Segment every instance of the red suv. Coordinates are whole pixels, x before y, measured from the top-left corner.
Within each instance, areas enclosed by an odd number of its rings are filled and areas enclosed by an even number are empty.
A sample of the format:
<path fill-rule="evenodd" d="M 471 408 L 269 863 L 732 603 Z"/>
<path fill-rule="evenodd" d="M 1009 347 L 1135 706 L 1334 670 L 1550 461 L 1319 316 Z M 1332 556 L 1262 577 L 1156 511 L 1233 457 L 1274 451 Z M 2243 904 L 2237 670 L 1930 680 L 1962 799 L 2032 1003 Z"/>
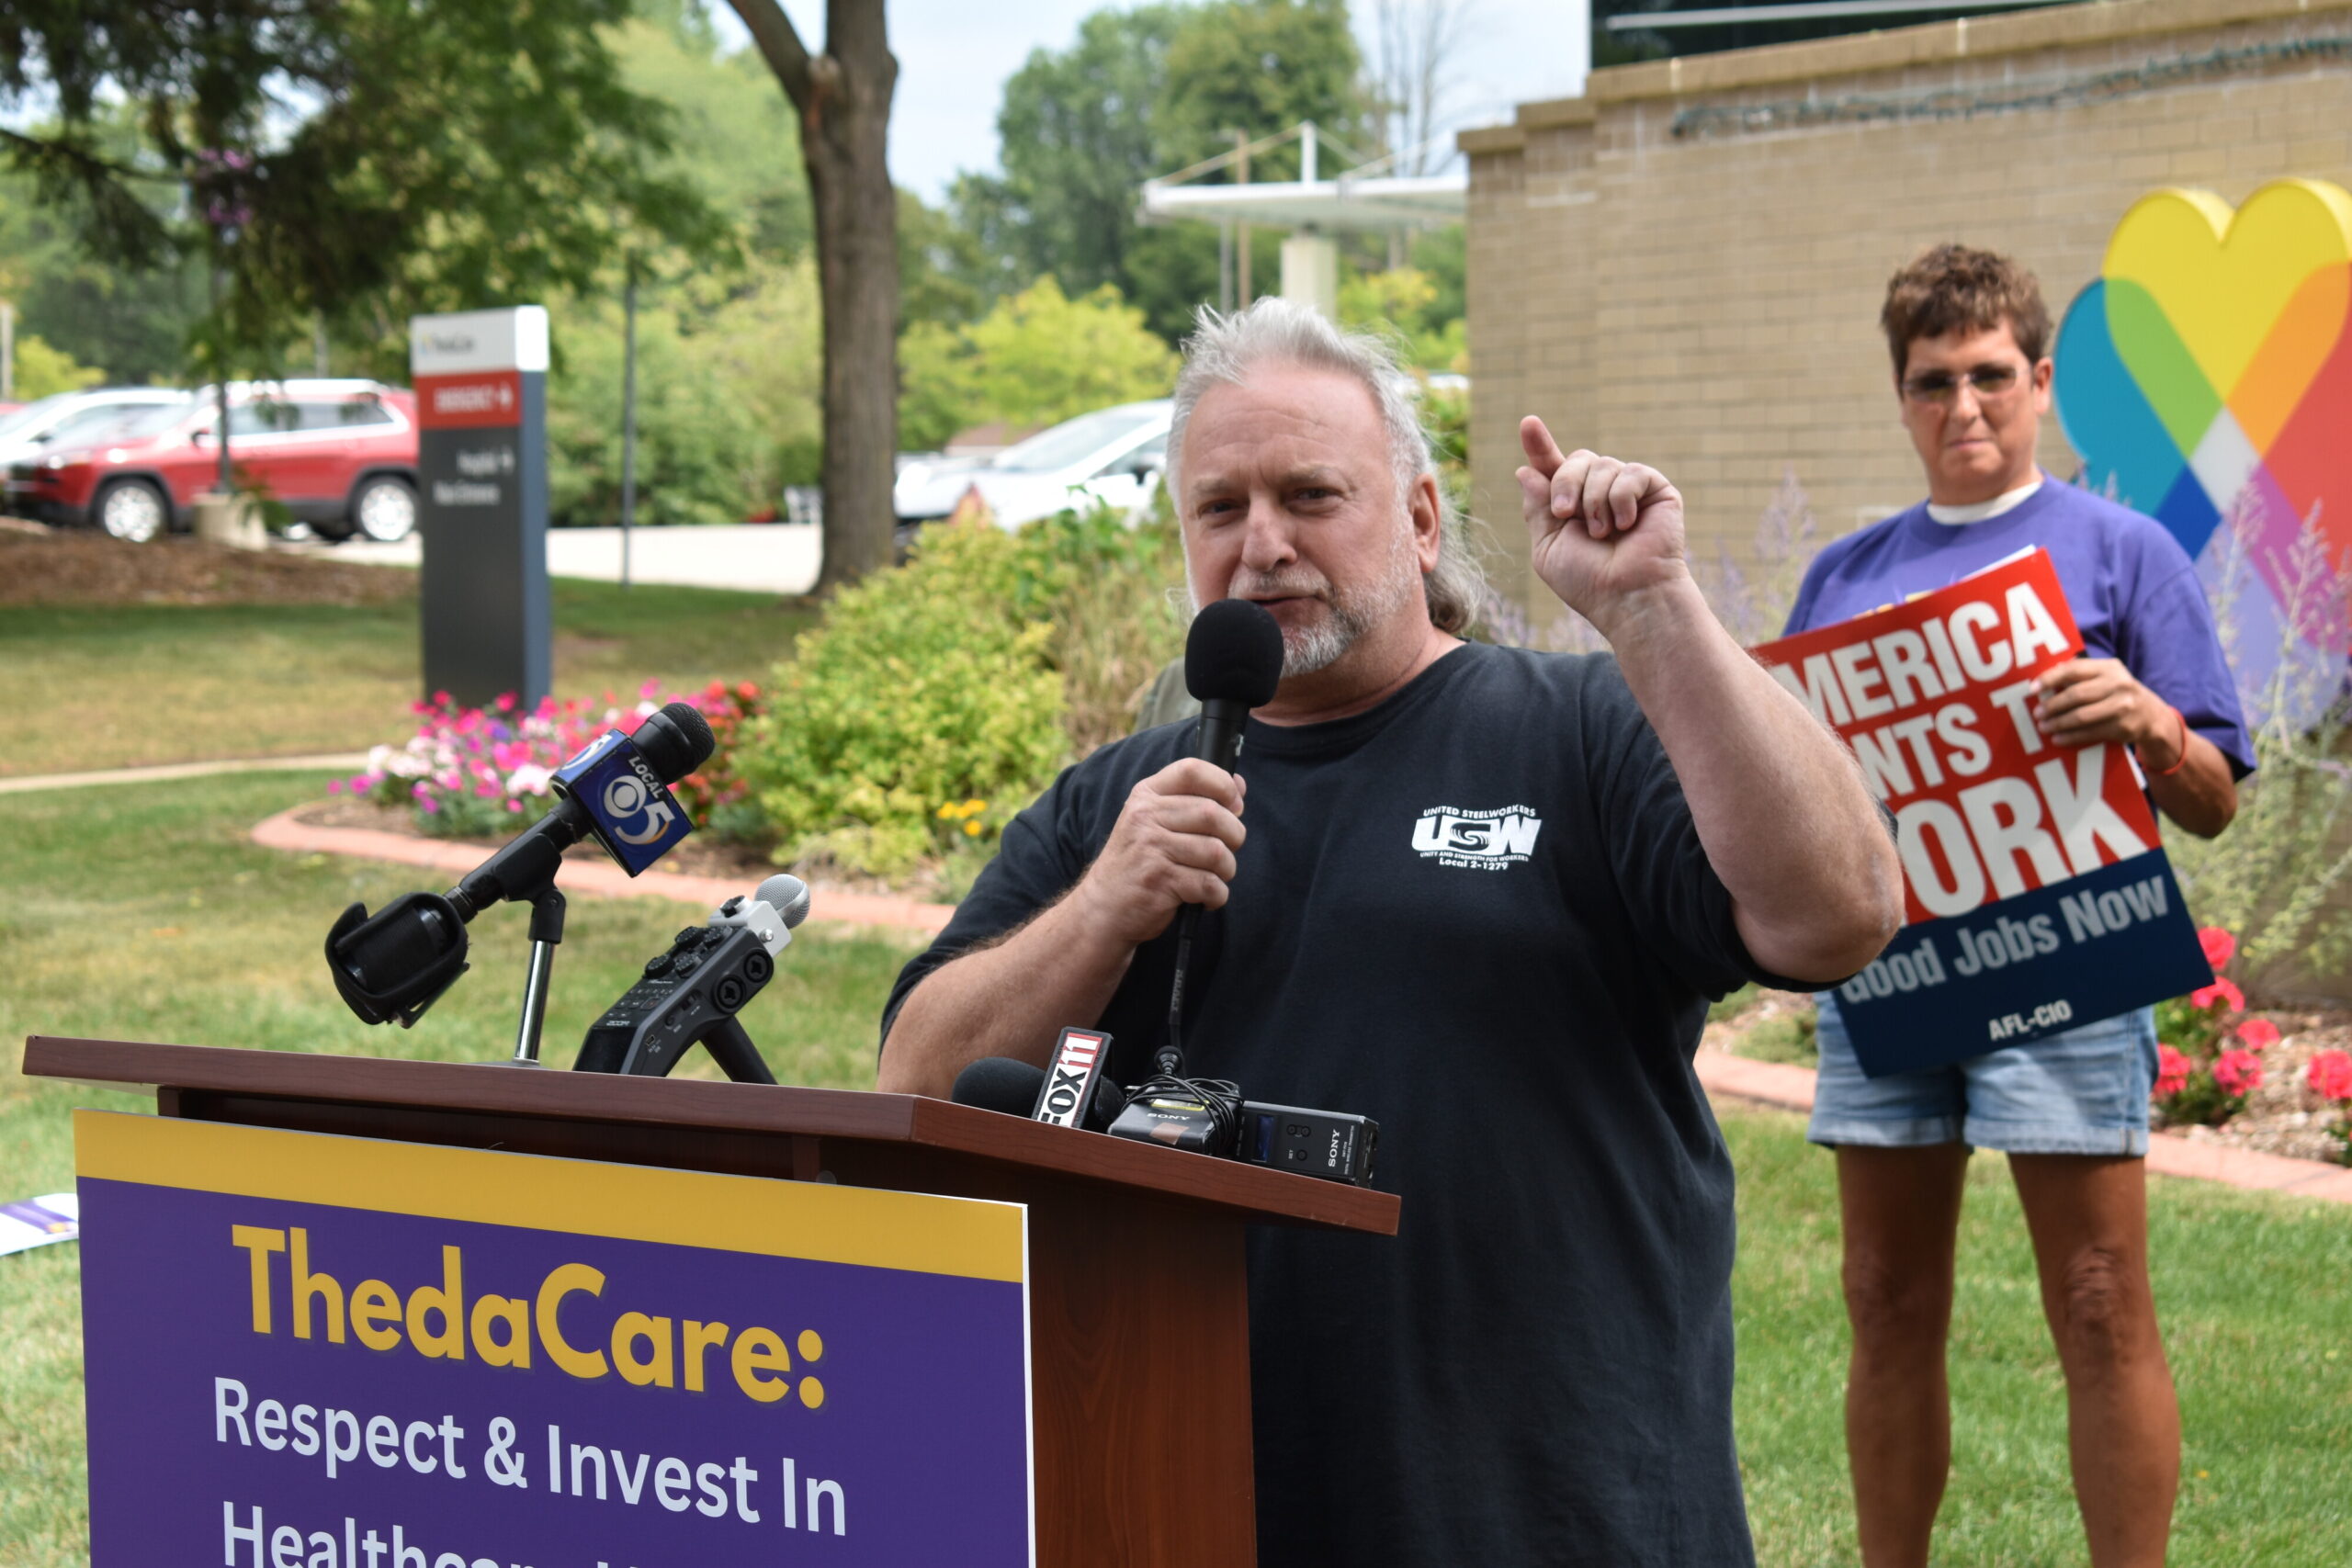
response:
<path fill-rule="evenodd" d="M 358 534 L 387 543 L 407 537 L 416 523 L 417 437 L 413 393 L 364 379 L 306 379 L 232 385 L 228 437 L 238 484 L 282 502 L 323 538 L 341 539 Z M 57 525 L 96 524 L 116 537 L 137 543 L 189 526 L 193 499 L 218 487 L 217 392 L 205 388 L 176 403 L 138 413 L 106 430 L 88 434 L 87 444 L 13 466 L 6 490 L 13 510 Z"/>

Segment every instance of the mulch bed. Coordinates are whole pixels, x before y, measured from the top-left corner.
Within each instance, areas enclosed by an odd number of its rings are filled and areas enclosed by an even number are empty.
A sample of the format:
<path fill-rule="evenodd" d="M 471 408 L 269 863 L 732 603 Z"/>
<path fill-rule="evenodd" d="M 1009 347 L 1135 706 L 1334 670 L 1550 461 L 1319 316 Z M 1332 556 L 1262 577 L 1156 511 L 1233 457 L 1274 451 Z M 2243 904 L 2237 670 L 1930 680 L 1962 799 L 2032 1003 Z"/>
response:
<path fill-rule="evenodd" d="M 2152 1125 L 2196 1142 L 2310 1160 L 2344 1164 L 2343 1145 L 2329 1129 L 2340 1112 L 2311 1090 L 2305 1080 L 2307 1066 L 2313 1055 L 2327 1049 L 2352 1050 L 2352 1012 L 2256 1009 L 2250 1016 L 2266 1017 L 2280 1030 L 2282 1039 L 2261 1053 L 2264 1078 L 2238 1112 L 2221 1127 L 2190 1124 L 2167 1126 L 2160 1112 L 2152 1116 Z M 1813 1009 L 1811 998 L 1768 991 L 1736 1017 L 1708 1024 L 1702 1046 L 1736 1055 L 1755 1055 L 1741 1048 L 1748 1036 L 1764 1026 Z"/>
<path fill-rule="evenodd" d="M 54 528 L 19 519 L 0 517 L 0 605 L 68 605 L 281 604 L 361 605 L 413 598 L 417 581 L 414 571 L 392 567 L 344 563 L 275 550 L 246 551 L 184 536 L 168 536 L 145 545 L 127 544 L 95 530 Z"/>

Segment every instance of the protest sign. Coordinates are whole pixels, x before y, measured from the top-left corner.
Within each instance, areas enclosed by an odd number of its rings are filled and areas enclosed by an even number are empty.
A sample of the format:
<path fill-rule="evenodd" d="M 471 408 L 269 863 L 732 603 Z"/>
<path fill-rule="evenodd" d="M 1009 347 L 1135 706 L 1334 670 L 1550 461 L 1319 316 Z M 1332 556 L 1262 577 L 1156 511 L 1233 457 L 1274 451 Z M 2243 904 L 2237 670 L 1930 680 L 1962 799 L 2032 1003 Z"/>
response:
<path fill-rule="evenodd" d="M 777 1562 L 1034 1564 L 1025 1210 L 1021 1205 L 85 1111 L 77 1112 L 93 1568 L 199 1562 L 246 1568 L 725 1568 Z"/>
<path fill-rule="evenodd" d="M 1907 925 L 1885 952 L 1837 993 L 1862 1068 L 1872 1077 L 1947 1063 L 2098 1021 L 2211 982 L 2211 976 L 2162 846 L 2130 751 L 2113 743 L 2064 747 L 2041 735 L 2032 714 L 2036 677 L 2081 653 L 2082 642 L 2049 556 L 2037 549 L 1911 602 L 1758 647 L 1754 657 L 1851 745 L 1873 795 L 1891 812 L 1905 874 Z"/>

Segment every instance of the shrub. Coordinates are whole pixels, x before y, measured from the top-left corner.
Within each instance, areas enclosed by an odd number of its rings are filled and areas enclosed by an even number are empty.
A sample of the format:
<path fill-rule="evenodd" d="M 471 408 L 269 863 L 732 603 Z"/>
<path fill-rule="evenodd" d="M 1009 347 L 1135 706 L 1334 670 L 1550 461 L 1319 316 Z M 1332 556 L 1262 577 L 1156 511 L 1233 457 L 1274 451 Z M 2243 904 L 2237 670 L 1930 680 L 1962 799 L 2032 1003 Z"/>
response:
<path fill-rule="evenodd" d="M 2159 1067 L 2151 1098 L 2167 1124 L 2222 1124 L 2243 1107 L 2246 1096 L 2264 1080 L 2261 1053 L 2280 1039 L 2278 1028 L 2267 1019 L 2245 1016 L 2245 998 L 2233 981 L 2219 976 L 2211 984 L 2158 1005 Z M 2231 932 L 2209 926 L 2199 932 L 2205 956 L 2217 971 L 2228 964 L 2240 948 Z"/>
<path fill-rule="evenodd" d="M 1058 765 L 1126 732 L 1136 703 L 1158 669 L 1181 649 L 1188 615 L 1170 592 L 1182 582 L 1181 549 L 1164 519 L 1125 526 L 1116 513 L 1100 508 L 1035 522 L 1012 536 L 987 523 L 932 526 L 907 566 L 876 575 L 838 596 L 777 675 L 769 711 L 749 728 L 745 768 L 782 863 L 821 856 L 856 873 L 897 878 L 936 858 L 950 886 L 969 885 L 1005 822 L 1045 786 Z"/>
<path fill-rule="evenodd" d="M 908 566 L 875 574 L 832 599 L 820 626 L 801 635 L 794 660 L 777 667 L 772 705 L 750 728 L 743 766 L 784 862 L 823 855 L 854 871 L 896 877 L 947 845 L 951 829 L 934 814 L 945 803 L 1034 795 L 1064 754 L 1062 682 L 1046 659 L 1055 630 L 1025 570 L 1021 542 L 990 525 L 933 528 Z"/>
<path fill-rule="evenodd" d="M 2335 1114 L 2328 1128 L 2338 1144 L 2338 1158 L 2352 1165 L 2352 1054 L 2332 1049 L 2314 1053 L 2306 1068 L 2306 1085 L 2312 1092 L 2335 1108 Z"/>
<path fill-rule="evenodd" d="M 2241 936 L 2238 973 L 2256 990 L 2291 958 L 2310 976 L 2336 973 L 2352 954 L 2352 910 L 2330 900 L 2352 874 L 2352 849 L 2341 841 L 2352 819 L 2352 767 L 2348 767 L 2344 646 L 2352 620 L 2352 571 L 2332 570 L 2315 519 L 2306 519 L 2287 558 L 2270 563 L 2287 595 L 2272 647 L 2255 646 L 2246 622 L 2267 617 L 2247 612 L 2252 546 L 2266 527 L 2258 498 L 2252 491 L 2235 507 L 2207 583 L 2251 732 L 2259 771 L 2239 786 L 2240 807 L 2233 824 L 2215 840 L 2168 830 L 2165 846 L 2189 905 L 2201 921 L 2230 928 Z"/>

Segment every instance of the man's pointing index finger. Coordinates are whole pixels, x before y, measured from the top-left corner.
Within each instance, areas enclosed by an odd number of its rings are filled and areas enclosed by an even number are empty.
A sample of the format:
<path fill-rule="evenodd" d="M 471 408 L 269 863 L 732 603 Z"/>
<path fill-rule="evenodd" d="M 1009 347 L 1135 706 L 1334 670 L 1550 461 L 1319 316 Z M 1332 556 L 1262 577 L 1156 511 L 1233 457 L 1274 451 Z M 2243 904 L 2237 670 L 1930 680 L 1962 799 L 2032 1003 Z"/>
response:
<path fill-rule="evenodd" d="M 1531 464 L 1543 478 L 1549 479 L 1566 458 L 1539 416 L 1529 415 L 1522 420 L 1520 430 L 1523 448 Z"/>

